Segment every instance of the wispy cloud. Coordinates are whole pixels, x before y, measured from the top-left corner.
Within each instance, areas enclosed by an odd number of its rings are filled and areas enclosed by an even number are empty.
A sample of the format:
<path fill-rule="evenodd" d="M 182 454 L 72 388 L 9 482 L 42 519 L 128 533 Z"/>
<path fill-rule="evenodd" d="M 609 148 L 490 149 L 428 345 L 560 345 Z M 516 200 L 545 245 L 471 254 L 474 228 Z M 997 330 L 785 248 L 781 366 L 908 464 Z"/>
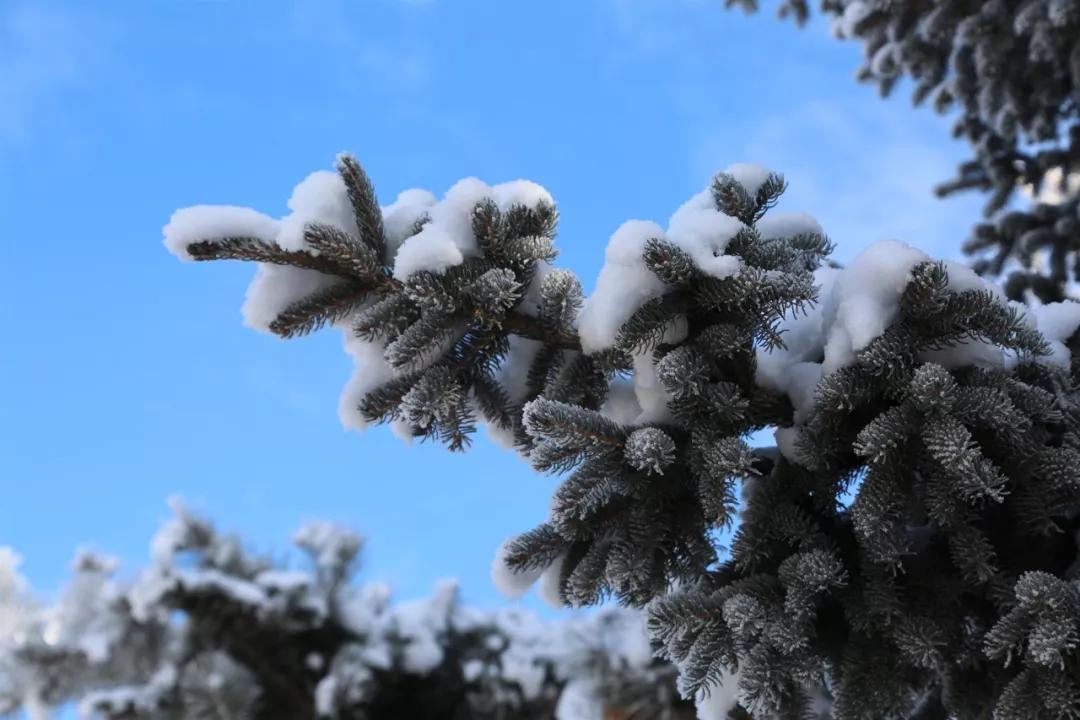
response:
<path fill-rule="evenodd" d="M 108 45 L 116 29 L 115 24 L 83 9 L 64 9 L 33 3 L 16 3 L 0 11 L 0 148 L 24 143 L 32 138 L 35 126 L 66 92 L 88 86 L 101 74 L 108 57 Z"/>

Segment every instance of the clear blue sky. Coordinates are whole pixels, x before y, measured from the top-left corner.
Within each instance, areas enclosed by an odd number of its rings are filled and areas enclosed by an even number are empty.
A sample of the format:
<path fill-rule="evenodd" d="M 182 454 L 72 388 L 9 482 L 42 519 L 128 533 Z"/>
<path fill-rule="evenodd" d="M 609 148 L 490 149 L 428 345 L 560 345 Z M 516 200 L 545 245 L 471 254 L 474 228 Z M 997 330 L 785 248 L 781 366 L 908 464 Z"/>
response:
<path fill-rule="evenodd" d="M 30 580 L 45 593 L 61 584 L 74 549 L 84 543 L 119 556 L 128 570 L 140 565 L 173 492 L 263 550 L 284 551 L 292 529 L 307 517 L 333 518 L 368 536 L 364 576 L 389 581 L 403 598 L 423 594 L 442 576 L 461 578 L 466 599 L 488 606 L 502 602 L 488 580 L 489 561 L 499 541 L 544 519 L 554 483 L 479 436 L 473 452 L 453 456 L 435 445 L 406 448 L 383 427 L 358 435 L 340 429 L 336 401 L 351 367 L 334 332 L 285 343 L 242 328 L 238 309 L 253 268 L 239 264 L 181 265 L 161 247 L 161 228 L 175 207 L 204 203 L 238 204 L 281 215 L 292 187 L 310 171 L 330 167 L 337 151 L 351 150 L 363 161 L 386 203 L 407 187 L 424 187 L 440 193 L 464 175 L 497 182 L 524 177 L 547 186 L 561 206 L 560 260 L 592 287 L 609 233 L 630 217 L 665 221 L 713 172 L 737 161 L 759 162 L 786 173 L 792 186 L 785 206 L 815 214 L 848 258 L 870 241 L 896 236 L 935 254 L 954 256 L 979 205 L 976 198 L 938 202 L 929 190 L 963 155 L 943 119 L 910 107 L 905 92 L 886 104 L 852 80 L 860 49 L 831 39 L 823 22 L 802 30 L 774 18 L 772 2 L 755 18 L 723 10 L 721 0 L 562 0 L 528 3 L 467 0 L 16 2 L 0 0 L 0 307 L 5 331 L 0 360 L 0 543 L 17 547 Z"/>

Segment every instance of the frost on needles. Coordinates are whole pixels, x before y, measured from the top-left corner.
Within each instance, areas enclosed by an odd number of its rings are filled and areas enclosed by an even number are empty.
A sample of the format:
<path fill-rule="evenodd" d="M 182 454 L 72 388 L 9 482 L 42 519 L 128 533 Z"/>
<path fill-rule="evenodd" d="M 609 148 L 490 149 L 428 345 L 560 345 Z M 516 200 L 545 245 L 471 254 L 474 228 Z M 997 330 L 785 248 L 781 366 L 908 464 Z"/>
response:
<path fill-rule="evenodd" d="M 1080 716 L 1080 566 L 1076 542 L 1080 524 L 1080 303 L 1022 306 L 964 266 L 936 261 L 897 241 L 877 242 L 843 270 L 826 263 L 831 244 L 810 216 L 775 212 L 785 181 L 755 166 L 734 165 L 676 211 L 666 226 L 631 220 L 612 234 L 594 293 L 587 298 L 572 273 L 552 267 L 557 213 L 549 194 L 531 183 L 459 182 L 441 199 L 413 189 L 383 209 L 355 159 L 340 157 L 337 176 L 314 174 L 298 187 L 283 221 L 236 208 L 180 210 L 166 228 L 166 244 L 183 259 L 246 259 L 260 263 L 245 309 L 249 324 L 289 337 L 333 323 L 359 365 L 342 398 L 342 419 L 350 427 L 389 421 L 398 432 L 464 448 L 480 422 L 542 470 L 561 476 L 548 521 L 501 547 L 493 576 L 512 594 L 538 581 L 544 593 L 572 606 L 612 599 L 648 610 L 653 646 L 679 669 L 679 686 L 704 718 L 1067 718 Z M 751 448 L 746 438 L 767 427 L 776 431 L 777 448 Z M 719 552 L 715 532 L 735 525 L 730 553 Z"/>

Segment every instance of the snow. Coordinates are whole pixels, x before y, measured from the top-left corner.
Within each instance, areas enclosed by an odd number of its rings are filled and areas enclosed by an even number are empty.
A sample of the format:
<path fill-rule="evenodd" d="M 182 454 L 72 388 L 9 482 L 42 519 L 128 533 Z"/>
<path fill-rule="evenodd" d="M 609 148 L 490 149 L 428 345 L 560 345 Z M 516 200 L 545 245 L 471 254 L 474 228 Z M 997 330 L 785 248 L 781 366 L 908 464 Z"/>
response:
<path fill-rule="evenodd" d="M 331 286 L 340 281 L 315 270 L 263 263 L 259 263 L 254 277 L 246 292 L 242 313 L 245 326 L 264 333 L 270 333 L 270 325 L 284 310 L 294 303 Z"/>
<path fill-rule="evenodd" d="M 194 572 L 178 570 L 172 572 L 179 585 L 190 591 L 219 593 L 240 604 L 255 608 L 265 605 L 267 598 L 265 591 L 253 582 L 242 580 L 213 568 L 205 568 Z"/>
<path fill-rule="evenodd" d="M 899 53 L 899 49 L 895 43 L 886 43 L 877 49 L 870 62 L 871 69 L 874 75 L 886 77 L 896 74 L 897 63 L 896 59 Z"/>
<path fill-rule="evenodd" d="M 837 369 L 853 364 L 856 353 L 866 348 L 871 342 L 882 334 L 897 314 L 899 300 L 911 276 L 911 271 L 916 265 L 929 259 L 924 253 L 898 241 L 887 240 L 875 243 L 862 252 L 836 279 L 833 288 L 824 307 L 824 322 L 828 332 L 828 339 L 824 349 L 823 373 L 828 374 Z"/>
<path fill-rule="evenodd" d="M 636 403 L 642 410 L 633 422 L 637 424 L 658 423 L 669 422 L 673 417 L 668 405 L 670 396 L 658 377 L 652 351 L 632 355 L 632 366 L 633 370 L 632 381 Z M 688 335 L 688 325 L 684 317 L 679 316 L 667 325 L 661 342 L 673 344 L 680 342 Z"/>
<path fill-rule="evenodd" d="M 824 375 L 854 363 L 855 355 L 883 333 L 899 312 L 899 301 L 916 265 L 931 260 L 926 254 L 899 241 L 887 240 L 873 244 L 861 253 L 851 264 L 837 275 L 828 294 L 824 293 L 823 327 L 826 337 L 823 367 Z M 924 360 L 937 362 L 949 368 L 972 364 L 1000 366 L 1003 361 L 1002 350 L 976 341 L 925 354 Z M 948 260 L 944 263 L 948 278 L 948 289 L 953 292 L 973 290 L 990 290 L 1004 305 L 1005 299 L 1001 290 L 977 275 L 970 267 Z"/>
<path fill-rule="evenodd" d="M 392 435 L 403 442 L 407 446 L 411 445 L 415 437 L 413 433 L 413 426 L 406 420 L 399 418 L 390 421 L 388 426 Z"/>
<path fill-rule="evenodd" d="M 0 546 L 0 646 L 7 642 L 19 640 L 19 636 L 26 631 L 38 616 L 38 608 L 29 595 L 25 578 L 19 571 L 23 559 L 12 547 Z"/>
<path fill-rule="evenodd" d="M 1061 168 L 1054 167 L 1045 174 L 1039 191 L 1035 192 L 1034 186 L 1029 184 L 1022 186 L 1024 193 L 1038 202 L 1051 205 L 1058 205 L 1080 192 L 1080 172 L 1073 172 L 1068 175 L 1064 184 L 1064 191 L 1062 180 L 1063 174 Z"/>
<path fill-rule="evenodd" d="M 574 678 L 568 682 L 558 700 L 555 711 L 555 720 L 604 720 L 604 708 L 595 681 L 589 678 Z"/>
<path fill-rule="evenodd" d="M 326 675 L 317 685 L 315 691 L 315 704 L 316 714 L 320 717 L 325 717 L 332 716 L 336 711 L 335 700 L 338 689 L 338 683 L 337 676 L 333 675 Z"/>
<path fill-rule="evenodd" d="M 561 578 L 565 555 L 562 555 L 543 571 L 540 576 L 537 589 L 539 597 L 550 607 L 557 609 L 565 607 L 560 591 Z"/>
<path fill-rule="evenodd" d="M 84 718 L 97 717 L 99 709 L 110 709 L 121 712 L 126 716 L 136 715 L 151 716 L 159 711 L 159 704 L 162 697 L 179 682 L 179 678 L 175 665 L 167 664 L 157 670 L 145 685 L 137 686 L 123 686 L 89 692 L 83 698 L 79 704 L 79 715 Z"/>
<path fill-rule="evenodd" d="M 620 327 L 641 305 L 663 293 L 665 284 L 646 267 L 642 256 L 646 242 L 653 238 L 664 238 L 664 232 L 657 224 L 648 221 L 632 220 L 623 224 L 611 237 L 605 251 L 605 263 L 599 274 L 594 292 L 586 299 L 578 319 L 578 329 L 583 351 L 589 354 L 613 347 Z"/>
<path fill-rule="evenodd" d="M 742 267 L 738 256 L 724 254 L 732 238 L 745 228 L 743 222 L 717 211 L 710 189 L 694 195 L 672 214 L 666 232 L 652 221 L 630 220 L 619 227 L 609 240 L 605 253 L 605 262 L 598 276 L 594 292 L 586 299 L 577 321 L 583 351 L 590 354 L 613 347 L 620 328 L 643 304 L 664 293 L 665 284 L 645 266 L 643 255 L 646 242 L 652 239 L 666 240 L 686 252 L 700 271 L 709 276 L 721 279 L 737 274 Z M 753 194 L 770 173 L 762 167 L 750 165 L 733 165 L 727 170 Z M 765 225 L 769 233 L 783 233 L 792 228 L 821 228 L 808 216 L 795 214 L 783 217 L 772 226 Z"/>
<path fill-rule="evenodd" d="M 496 588 L 507 598 L 514 599 L 522 597 L 528 590 L 542 575 L 544 568 L 536 568 L 523 571 L 509 567 L 506 562 L 506 557 L 513 538 L 506 540 L 498 549 L 491 567 L 491 579 Z"/>
<path fill-rule="evenodd" d="M 651 651 L 642 614 L 619 608 L 603 609 L 593 614 L 549 623 L 516 608 L 489 612 L 458 605 L 457 583 L 445 580 L 429 597 L 389 607 L 389 589 L 382 584 L 342 585 L 333 592 L 335 601 L 324 605 L 335 621 L 355 636 L 333 656 L 307 655 L 306 666 L 320 676 L 314 699 L 320 712 L 333 715 L 344 704 L 361 702 L 376 669 L 428 674 L 443 664 L 446 632 L 477 632 L 494 660 L 474 661 L 461 668 L 468 677 L 483 684 L 493 680 L 501 688 L 519 687 L 524 701 L 534 701 L 556 689 L 552 682 L 568 683 L 558 705 L 558 717 L 569 720 L 602 717 L 601 679 L 614 677 L 651 684 Z M 256 617 L 287 617 L 291 607 L 301 608 L 319 580 L 316 574 L 284 570 L 264 570 L 251 581 L 210 568 L 189 571 L 155 563 L 125 592 L 109 578 L 115 566 L 99 556 L 83 553 L 77 563 L 78 579 L 59 605 L 47 611 L 58 652 L 78 651 L 92 663 L 128 663 L 130 650 L 143 653 L 140 645 L 126 642 L 132 619 L 158 621 L 168 634 L 161 656 L 137 658 L 142 667 L 157 668 L 147 684 L 102 688 L 94 667 L 86 667 L 87 676 L 72 678 L 73 683 L 89 682 L 82 709 L 129 707 L 153 714 L 162 695 L 175 689 L 181 669 L 173 664 L 171 648 L 182 649 L 185 624 L 170 622 L 167 595 L 178 588 L 226 594 L 230 601 L 249 607 Z M 330 562 L 350 554 L 358 542 L 355 535 L 328 523 L 312 522 L 299 529 L 293 540 Z M 23 589 L 14 552 L 0 551 L 0 608 L 6 594 Z M 185 666 L 210 688 L 228 689 L 229 675 L 213 669 L 207 673 Z M 168 550 L 189 541 L 175 526 L 162 536 L 173 536 L 178 542 L 162 543 L 161 558 L 174 559 Z M 36 688 L 20 689 L 18 702 L 33 703 Z M 227 543 L 209 530 L 211 536 L 201 543 L 211 548 Z M 211 527 L 198 520 L 184 516 L 188 526 Z M 240 564 L 256 568 L 255 560 L 245 559 Z M 125 593 L 131 604 L 117 602 Z M 558 562 L 546 574 L 558 573 Z"/>
<path fill-rule="evenodd" d="M 317 254 L 304 240 L 304 228 L 308 223 L 317 222 L 334 226 L 356 237 L 360 235 L 344 181 L 338 173 L 327 171 L 315 171 L 295 187 L 287 204 L 292 213 L 282 219 L 276 240 L 278 245 L 287 250 L 297 251 L 303 250 Z"/>
<path fill-rule="evenodd" d="M 720 279 L 736 274 L 742 265 L 738 257 L 723 254 L 730 240 L 746 227 L 740 221 L 717 211 L 711 191 L 705 190 L 693 196 L 670 217 L 666 238 L 690 255 L 698 269 L 707 274 Z"/>
<path fill-rule="evenodd" d="M 529 181 L 517 180 L 492 187 L 475 178 L 464 178 L 451 187 L 441 201 L 426 208 L 430 220 L 419 233 L 404 240 L 397 249 L 394 258 L 394 277 L 403 281 L 416 272 L 425 271 L 440 273 L 479 252 L 472 228 L 473 210 L 479 202 L 491 198 L 504 212 L 514 205 L 536 207 L 540 202 L 553 203 L 550 194 L 540 186 Z M 420 204 L 429 198 L 414 197 L 411 201 Z"/>
<path fill-rule="evenodd" d="M 823 323 L 824 303 L 818 301 L 804 313 L 790 313 L 780 325 L 784 347 L 767 351 L 759 347 L 757 353 L 756 382 L 761 386 L 786 393 L 791 400 L 795 411 L 795 423 L 803 422 L 813 409 L 815 388 L 822 374 L 820 359 L 823 342 Z M 814 272 L 814 281 L 819 290 L 819 298 L 829 298 L 841 271 L 833 268 L 823 267 Z"/>
<path fill-rule="evenodd" d="M 344 333 L 344 350 L 353 358 L 355 369 L 341 392 L 338 413 L 340 422 L 344 428 L 359 431 L 371 424 L 359 411 L 359 404 L 367 394 L 393 378 L 394 374 L 392 367 L 385 360 L 383 346 L 378 343 L 365 341 L 349 333 Z"/>
<path fill-rule="evenodd" d="M 190 245 L 201 241 L 218 240 L 234 237 L 251 237 L 272 243 L 278 233 L 279 221 L 247 207 L 200 205 L 176 210 L 163 230 L 164 243 L 168 250 L 179 259 L 186 261 L 194 259 L 187 250 Z"/>
<path fill-rule="evenodd" d="M 754 225 L 762 239 L 790 238 L 802 234 L 823 234 L 823 229 L 816 219 L 806 213 L 796 212 L 773 212 L 767 214 Z"/>
<path fill-rule="evenodd" d="M 255 582 L 263 587 L 278 593 L 291 594 L 299 592 L 311 587 L 313 580 L 310 574 L 298 571 L 276 570 L 268 570 L 259 573 L 255 578 Z"/>
<path fill-rule="evenodd" d="M 397 251 L 394 264 L 394 277 L 403 281 L 413 274 L 422 271 L 441 273 L 450 267 L 460 264 L 465 259 L 465 251 L 474 249 L 459 241 L 462 236 L 456 236 L 443 227 L 432 222 L 425 225 L 420 232 L 406 240 Z"/>
<path fill-rule="evenodd" d="M 667 404 L 670 397 L 659 379 L 651 352 L 634 355 L 632 359 L 633 367 L 633 384 L 636 401 L 642 411 L 634 421 L 636 424 L 668 422 L 672 416 Z"/>
<path fill-rule="evenodd" d="M 1036 306 L 1029 309 L 1034 318 L 1038 329 L 1050 344 L 1051 354 L 1039 360 L 1044 363 L 1066 368 L 1070 367 L 1071 353 L 1064 343 L 1080 328 L 1080 302 L 1066 301 Z"/>
<path fill-rule="evenodd" d="M 643 411 L 638 401 L 634 384 L 629 380 L 620 377 L 615 379 L 609 386 L 607 397 L 599 409 L 600 414 L 609 419 L 621 424 L 632 424 Z"/>
<path fill-rule="evenodd" d="M 729 166 L 725 169 L 724 173 L 731 176 L 744 187 L 751 196 L 755 195 L 760 187 L 765 183 L 770 174 L 769 170 L 759 165 L 746 163 L 737 163 Z"/>
<path fill-rule="evenodd" d="M 493 189 L 493 198 L 503 212 L 514 206 L 519 205 L 531 208 L 535 208 L 543 204 L 555 206 L 554 200 L 550 193 L 543 187 L 535 182 L 521 179 L 496 185 Z"/>
<path fill-rule="evenodd" d="M 362 636 L 369 636 L 376 632 L 380 625 L 388 608 L 391 595 L 390 587 L 383 583 L 373 582 L 357 587 L 344 587 L 339 593 L 337 607 L 342 625 L 356 634 Z"/>
<path fill-rule="evenodd" d="M 543 346 L 541 342 L 516 335 L 509 335 L 508 340 L 509 350 L 496 375 L 496 379 L 507 394 L 512 403 L 521 403 L 526 398 L 528 390 L 528 375 L 537 354 Z"/>
<path fill-rule="evenodd" d="M 142 572 L 127 593 L 127 597 L 131 610 L 132 617 L 139 622 L 147 622 L 153 620 L 162 620 L 164 611 L 160 604 L 160 600 L 176 586 L 176 580 L 166 568 L 159 566 L 154 566 Z"/>
<path fill-rule="evenodd" d="M 302 525 L 293 535 L 294 544 L 306 551 L 312 556 L 318 568 L 334 570 L 352 561 L 359 551 L 363 543 L 362 539 L 357 533 L 326 521 L 311 521 Z"/>
<path fill-rule="evenodd" d="M 729 711 L 738 704 L 738 673 L 733 674 L 724 672 L 719 684 L 710 686 L 708 693 L 699 693 L 695 700 L 698 720 L 727 720 Z"/>
<path fill-rule="evenodd" d="M 395 202 L 382 208 L 383 219 L 387 248 L 387 256 L 392 259 L 406 237 L 410 235 L 418 219 L 426 213 L 438 202 L 434 194 L 429 191 L 421 189 L 408 189 L 398 194 Z"/>
<path fill-rule="evenodd" d="M 573 277 L 572 272 L 562 269 L 557 269 L 545 260 L 538 260 L 535 264 L 528 284 L 525 288 L 520 302 L 515 309 L 524 314 L 535 317 L 539 315 L 543 300 L 542 289 L 543 282 L 551 273 L 555 272 L 568 274 Z"/>
<path fill-rule="evenodd" d="M 888 240 L 870 246 L 843 270 L 821 267 L 813 273 L 819 299 L 806 313 L 786 317 L 780 324 L 784 346 L 769 350 L 757 349 L 756 382 L 760 385 L 786 394 L 793 404 L 795 428 L 777 428 L 776 441 L 781 451 L 790 461 L 800 462 L 796 446 L 799 425 L 806 421 L 813 409 L 816 387 L 822 376 L 853 364 L 857 354 L 883 333 L 899 312 L 899 302 L 915 266 L 930 259 L 926 254 L 901 242 Z M 1001 368 L 1005 365 L 1006 354 L 1003 348 L 981 340 L 968 340 L 952 346 L 920 353 L 920 361 L 937 363 L 949 369 L 968 366 Z M 1002 291 L 960 263 L 946 261 L 949 292 L 990 291 L 1003 305 L 1007 302 Z M 1071 320 L 1063 329 L 1080 327 L 1080 311 L 1070 308 L 1063 313 Z"/>
<path fill-rule="evenodd" d="M 192 520 L 180 496 L 174 495 L 168 498 L 167 503 L 175 516 L 162 524 L 151 540 L 150 549 L 151 558 L 160 565 L 166 565 L 171 562 L 175 554 L 188 545 Z"/>
<path fill-rule="evenodd" d="M 0 546 L 0 598 L 7 598 L 24 591 L 26 587 L 25 579 L 18 570 L 24 560 L 11 546 Z"/>
<path fill-rule="evenodd" d="M 122 636 L 124 628 L 118 616 L 108 611 L 121 594 L 110 577 L 117 564 L 113 558 L 101 558 L 87 551 L 78 551 L 74 565 L 75 576 L 58 603 L 46 615 L 43 637 L 50 645 L 61 645 L 79 649 L 91 663 L 102 663 L 107 659 L 110 649 Z"/>
<path fill-rule="evenodd" d="M 516 450 L 516 438 L 513 430 L 503 428 L 491 423 L 484 423 L 487 437 L 500 448 L 504 450 Z M 522 455 L 523 459 L 526 457 Z"/>
<path fill-rule="evenodd" d="M 393 614 L 393 626 L 399 636 L 408 641 L 404 651 L 403 660 L 405 669 L 410 672 L 423 674 L 430 672 L 443 661 L 443 651 L 438 637 L 446 630 L 457 601 L 458 589 L 456 581 L 444 579 L 438 585 L 430 598 L 403 603 L 396 608 Z"/>
<path fill-rule="evenodd" d="M 843 37 L 848 38 L 854 38 L 856 35 L 855 29 L 858 24 L 869 15 L 871 11 L 869 6 L 861 0 L 854 0 L 845 7 L 843 14 L 839 20 L 839 30 Z"/>

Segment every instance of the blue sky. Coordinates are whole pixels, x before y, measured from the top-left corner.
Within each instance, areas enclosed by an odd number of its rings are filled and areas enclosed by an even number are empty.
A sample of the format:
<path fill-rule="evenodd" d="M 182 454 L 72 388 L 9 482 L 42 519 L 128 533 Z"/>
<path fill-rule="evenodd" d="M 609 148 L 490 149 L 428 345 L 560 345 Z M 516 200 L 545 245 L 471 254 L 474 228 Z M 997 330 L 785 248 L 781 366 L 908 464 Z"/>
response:
<path fill-rule="evenodd" d="M 930 190 L 965 154 L 949 137 L 947 120 L 911 108 L 904 91 L 887 103 L 852 80 L 860 49 L 832 39 L 821 21 L 801 30 L 773 18 L 773 2 L 757 17 L 722 10 L 722 0 L 563 0 L 530 4 L 471 0 L 15 2 L 0 0 L 0 311 L 6 332 L 0 359 L 0 543 L 17 547 L 32 583 L 47 594 L 63 581 L 75 547 L 86 544 L 117 555 L 129 571 L 145 562 L 153 529 L 169 514 L 164 500 L 175 492 L 259 549 L 283 553 L 293 527 L 315 516 L 343 522 L 369 537 L 362 576 L 389 581 L 403 598 L 425 594 L 438 577 L 460 577 L 466 599 L 486 606 L 503 602 L 488 580 L 489 560 L 500 541 L 543 520 L 555 482 L 479 436 L 470 453 L 455 456 L 432 444 L 406 448 L 384 428 L 348 434 L 337 424 L 337 396 L 352 366 L 334 332 L 286 343 L 242 328 L 238 311 L 253 268 L 239 264 L 181 265 L 161 247 L 161 229 L 174 208 L 201 203 L 239 204 L 280 216 L 293 186 L 312 170 L 328 168 L 341 149 L 358 154 L 387 204 L 404 188 L 423 187 L 441 193 L 459 178 L 472 175 L 492 183 L 524 177 L 547 186 L 561 206 L 560 260 L 592 288 L 609 234 L 628 218 L 665 220 L 716 171 L 735 161 L 757 162 L 786 173 L 791 187 L 784 206 L 813 213 L 838 244 L 842 261 L 873 240 L 895 236 L 939 256 L 956 257 L 979 199 L 937 201 Z"/>

